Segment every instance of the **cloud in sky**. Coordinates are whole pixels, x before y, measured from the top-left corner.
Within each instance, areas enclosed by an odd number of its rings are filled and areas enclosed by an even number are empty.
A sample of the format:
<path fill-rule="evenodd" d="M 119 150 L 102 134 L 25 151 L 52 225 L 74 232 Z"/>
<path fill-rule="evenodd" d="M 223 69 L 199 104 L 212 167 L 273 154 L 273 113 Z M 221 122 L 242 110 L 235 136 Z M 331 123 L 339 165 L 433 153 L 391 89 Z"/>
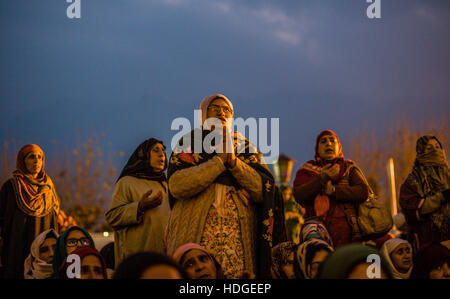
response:
<path fill-rule="evenodd" d="M 260 0 L 174 0 L 82 1 L 82 19 L 69 21 L 65 15 L 66 1 L 34 1 L 16 0 L 0 2 L 0 128 L 0 140 L 8 135 L 26 142 L 38 135 L 44 143 L 49 139 L 71 140 L 75 128 L 105 132 L 119 149 L 128 153 L 143 137 L 160 136 L 167 144 L 174 133 L 170 129 L 171 120 L 181 116 L 190 117 L 203 96 L 217 92 L 225 93 L 235 104 L 240 117 L 279 117 L 282 131 L 280 140 L 283 151 L 302 161 L 311 150 L 309 143 L 320 129 L 333 128 L 340 132 L 366 121 L 378 129 L 402 113 L 413 119 L 427 120 L 439 117 L 449 97 L 450 37 L 449 1 L 403 0 L 382 2 L 382 20 L 368 20 L 365 14 L 367 3 L 363 0 L 336 1 Z"/>

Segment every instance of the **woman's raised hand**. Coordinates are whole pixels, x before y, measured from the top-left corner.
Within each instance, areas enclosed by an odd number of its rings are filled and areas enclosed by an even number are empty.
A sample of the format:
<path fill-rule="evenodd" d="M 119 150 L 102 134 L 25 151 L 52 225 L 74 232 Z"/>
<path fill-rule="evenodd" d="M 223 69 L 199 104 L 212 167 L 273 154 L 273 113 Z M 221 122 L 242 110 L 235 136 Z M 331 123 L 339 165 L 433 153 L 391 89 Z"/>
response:
<path fill-rule="evenodd" d="M 329 179 L 333 180 L 337 180 L 339 176 L 340 168 L 339 164 L 333 164 L 335 165 L 329 164 L 326 165 L 326 166 L 322 168 L 321 175 L 325 180 L 329 180 Z"/>
<path fill-rule="evenodd" d="M 141 211 L 143 211 L 154 208 L 162 204 L 162 192 L 158 191 L 155 195 L 151 196 L 152 192 L 154 191 L 150 190 L 144 194 L 143 195 L 140 201 L 139 200 L 138 209 Z"/>

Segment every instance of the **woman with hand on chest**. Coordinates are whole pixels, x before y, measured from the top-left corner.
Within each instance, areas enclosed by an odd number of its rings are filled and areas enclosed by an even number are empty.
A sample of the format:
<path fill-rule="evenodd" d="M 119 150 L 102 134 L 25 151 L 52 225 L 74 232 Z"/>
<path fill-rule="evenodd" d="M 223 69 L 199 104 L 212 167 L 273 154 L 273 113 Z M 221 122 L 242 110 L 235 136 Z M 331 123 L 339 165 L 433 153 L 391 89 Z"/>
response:
<path fill-rule="evenodd" d="M 296 201 L 306 209 L 305 220 L 315 219 L 323 222 L 332 239 L 335 249 L 346 244 L 360 241 L 361 236 L 357 221 L 357 211 L 358 205 L 366 200 L 369 196 L 370 188 L 363 174 L 353 161 L 344 158 L 342 147 L 337 135 L 332 130 L 325 130 L 319 134 L 316 140 L 314 160 L 306 162 L 297 172 L 294 184 L 294 194 Z"/>
<path fill-rule="evenodd" d="M 130 158 L 122 171 L 116 184 L 110 209 L 106 213 L 106 220 L 113 228 L 115 232 L 115 265 L 119 265 L 127 257 L 135 253 L 146 251 L 164 253 L 163 239 L 165 227 L 170 213 L 166 176 L 164 171 L 167 167 L 167 161 L 165 151 L 165 147 L 162 142 L 154 138 L 150 138 L 139 145 Z"/>

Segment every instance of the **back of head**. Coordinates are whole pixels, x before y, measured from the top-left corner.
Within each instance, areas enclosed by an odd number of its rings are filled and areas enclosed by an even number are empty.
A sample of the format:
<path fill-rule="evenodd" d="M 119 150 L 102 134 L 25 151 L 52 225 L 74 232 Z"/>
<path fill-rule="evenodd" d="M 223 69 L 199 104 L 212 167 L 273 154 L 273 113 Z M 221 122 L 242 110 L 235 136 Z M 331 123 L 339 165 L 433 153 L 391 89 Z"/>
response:
<path fill-rule="evenodd" d="M 166 265 L 173 268 L 177 270 L 182 278 L 187 278 L 185 271 L 173 260 L 169 257 L 158 253 L 152 252 L 140 252 L 142 253 L 137 253 L 126 258 L 117 268 L 114 274 L 113 279 L 140 279 L 143 273 L 149 268 L 153 266 L 162 265 Z"/>
<path fill-rule="evenodd" d="M 100 250 L 100 253 L 103 257 L 106 263 L 106 267 L 110 269 L 115 269 L 115 263 L 114 246 L 114 242 L 111 242 L 107 244 Z"/>
<path fill-rule="evenodd" d="M 390 279 L 392 276 L 390 270 L 385 260 L 381 256 L 379 252 L 375 247 L 356 244 L 350 244 L 338 248 L 338 249 L 329 255 L 319 268 L 316 278 L 321 279 L 346 279 L 357 265 L 361 263 L 367 263 L 369 256 L 373 254 L 379 257 L 381 264 L 381 268 Z"/>
<path fill-rule="evenodd" d="M 438 243 L 431 243 L 425 245 L 419 249 L 414 258 L 414 265 L 413 270 L 411 274 L 411 279 L 428 279 L 431 271 L 445 263 L 450 261 L 450 250 L 446 247 Z"/>

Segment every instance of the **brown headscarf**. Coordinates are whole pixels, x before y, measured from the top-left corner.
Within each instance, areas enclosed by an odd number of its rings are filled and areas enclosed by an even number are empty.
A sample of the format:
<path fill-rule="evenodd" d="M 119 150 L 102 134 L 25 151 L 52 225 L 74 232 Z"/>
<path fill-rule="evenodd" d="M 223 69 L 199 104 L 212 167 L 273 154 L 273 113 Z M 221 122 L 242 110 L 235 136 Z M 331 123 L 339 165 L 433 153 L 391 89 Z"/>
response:
<path fill-rule="evenodd" d="M 16 166 L 16 171 L 13 172 L 14 179 L 13 184 L 16 195 L 16 202 L 21 211 L 30 216 L 37 217 L 42 217 L 48 215 L 50 212 L 55 211 L 57 216 L 59 212 L 60 204 L 60 200 L 56 193 L 55 188 L 51 179 L 45 172 L 45 156 L 41 148 L 37 145 L 33 144 L 23 146 L 17 155 Z M 42 167 L 36 178 L 32 178 L 26 167 L 24 160 L 28 154 L 35 151 L 39 152 L 42 156 Z"/>

